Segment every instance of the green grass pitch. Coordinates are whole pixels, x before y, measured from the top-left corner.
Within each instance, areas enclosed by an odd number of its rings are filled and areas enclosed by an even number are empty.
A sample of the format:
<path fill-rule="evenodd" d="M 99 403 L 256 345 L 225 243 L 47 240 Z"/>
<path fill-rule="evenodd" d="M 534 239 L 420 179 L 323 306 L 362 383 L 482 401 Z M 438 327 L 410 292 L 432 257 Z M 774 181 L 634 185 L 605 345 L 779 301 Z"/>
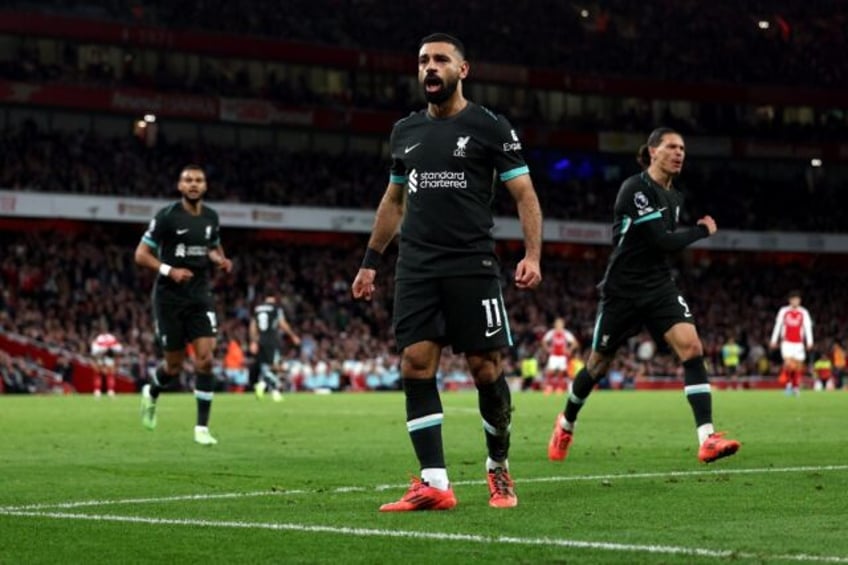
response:
<path fill-rule="evenodd" d="M 709 465 L 699 464 L 691 413 L 682 392 L 598 392 L 584 408 L 568 461 L 553 464 L 546 459 L 546 445 L 555 414 L 562 408 L 563 397 L 515 393 L 511 461 L 520 506 L 511 510 L 488 508 L 484 471 L 485 447 L 475 393 L 443 393 L 445 412 L 444 436 L 449 474 L 460 504 L 450 512 L 379 514 L 379 504 L 399 498 L 417 466 L 404 424 L 404 401 L 400 394 L 289 395 L 281 404 L 247 395 L 216 395 L 210 427 L 221 443 L 211 449 L 193 444 L 194 398 L 186 394 L 161 397 L 158 428 L 151 433 L 140 426 L 137 396 L 0 397 L 0 563 L 388 563 L 794 563 L 848 563 L 848 392 L 804 392 L 800 398 L 788 398 L 779 391 L 715 391 L 716 426 L 744 443 L 738 455 Z"/>

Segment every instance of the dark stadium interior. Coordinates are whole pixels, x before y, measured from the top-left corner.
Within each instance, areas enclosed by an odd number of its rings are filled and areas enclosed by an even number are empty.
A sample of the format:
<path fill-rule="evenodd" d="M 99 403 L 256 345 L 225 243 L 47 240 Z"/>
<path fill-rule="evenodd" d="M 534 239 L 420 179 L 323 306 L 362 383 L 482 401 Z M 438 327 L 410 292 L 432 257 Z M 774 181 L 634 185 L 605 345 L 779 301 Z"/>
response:
<path fill-rule="evenodd" d="M 420 38 L 433 30 L 433 14 L 451 7 L 450 19 L 439 26 L 463 37 L 473 67 L 465 90 L 470 99 L 505 114 L 518 129 L 546 218 L 607 224 L 620 182 L 637 171 L 633 143 L 661 124 L 677 129 L 692 147 L 679 186 L 686 196 L 683 223 L 711 213 L 723 229 L 844 235 L 848 176 L 848 16 L 831 11 L 831 2 L 729 2 L 608 0 L 591 4 L 545 1 L 510 3 L 510 20 L 487 18 L 492 2 L 305 1 L 232 3 L 160 1 L 78 3 L 0 0 L 0 191 L 176 199 L 174 179 L 184 163 L 198 162 L 208 169 L 209 201 L 374 210 L 388 179 L 387 136 L 394 121 L 423 106 L 412 55 Z M 20 234 L 20 223 L 0 210 L 0 334 L 25 336 L 59 352 L 61 357 L 85 356 L 92 336 L 105 326 L 128 346 L 139 381 L 155 358 L 149 309 L 150 274 L 135 267 L 131 257 L 144 226 L 98 222 L 37 223 L 33 233 Z M 245 342 L 250 308 L 265 287 L 280 291 L 290 320 L 309 341 L 309 360 L 395 359 L 390 328 L 392 280 L 389 267 L 383 272 L 378 301 L 367 305 L 352 301 L 349 288 L 366 243 L 362 235 L 330 234 L 317 247 L 295 232 L 264 240 L 248 230 L 224 228 L 224 242 L 237 267 L 230 277 L 218 277 L 222 350 L 230 339 Z M 678 258 L 680 283 L 689 300 L 714 372 L 721 375 L 720 348 L 729 333 L 739 335 L 746 348 L 748 373 L 774 375 L 778 364 L 764 363 L 774 314 L 791 288 L 801 288 L 822 348 L 844 337 L 848 304 L 846 249 L 830 254 L 775 249 L 765 253 L 688 251 Z M 507 289 L 505 295 L 518 345 L 509 354 L 511 366 L 538 347 L 539 334 L 561 314 L 584 345 L 590 342 L 600 279 L 609 250 L 605 245 L 551 245 L 545 250 L 543 288 L 534 294 Z M 680 376 L 668 355 L 638 360 L 639 335 L 621 356 L 622 371 L 632 376 Z M 2 355 L 0 365 L 7 392 L 35 389 L 34 360 Z M 154 127 L 138 125 L 146 113 L 135 101 L 164 101 Z M 516 216 L 513 202 L 502 188 L 493 203 L 497 216 Z M 501 244 L 505 281 L 519 256 L 514 246 Z M 454 359 L 447 356 L 442 370 L 450 373 Z"/>

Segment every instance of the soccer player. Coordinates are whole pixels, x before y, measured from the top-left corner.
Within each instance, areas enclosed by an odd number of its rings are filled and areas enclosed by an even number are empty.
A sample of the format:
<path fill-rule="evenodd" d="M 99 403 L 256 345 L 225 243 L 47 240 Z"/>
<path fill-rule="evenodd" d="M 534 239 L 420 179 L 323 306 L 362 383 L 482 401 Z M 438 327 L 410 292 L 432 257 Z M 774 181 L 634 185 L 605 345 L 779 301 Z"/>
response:
<path fill-rule="evenodd" d="M 576 375 L 563 412 L 557 416 L 548 447 L 548 458 L 555 461 L 564 459 L 572 442 L 576 419 L 597 382 L 606 374 L 618 348 L 646 325 L 656 342 L 664 338 L 682 362 L 684 369 L 684 392 L 694 415 L 699 445 L 698 458 L 706 463 L 731 455 L 740 448 L 739 442 L 722 438 L 713 428 L 711 394 L 703 354 L 703 348 L 690 309 L 674 282 L 668 255 L 716 232 L 717 227 L 713 217 L 703 216 L 694 227 L 676 230 L 683 197 L 673 186 L 673 181 L 681 172 L 685 155 L 684 141 L 678 133 L 668 128 L 658 128 L 653 131 L 637 156 L 644 171 L 626 179 L 619 190 L 614 208 L 613 249 L 600 288 L 601 298 L 595 324 L 591 354 L 585 367 Z"/>
<path fill-rule="evenodd" d="M 494 250 L 492 204 L 495 193 L 494 173 L 515 200 L 524 233 L 525 255 L 517 265 L 513 280 L 519 289 L 534 289 L 541 281 L 540 262 L 542 217 L 538 199 L 522 154 L 520 140 L 508 120 L 464 98 L 462 85 L 470 70 L 463 44 L 454 36 L 438 33 L 422 38 L 418 54 L 418 79 L 428 103 L 426 108 L 395 123 L 390 140 L 392 161 L 389 184 L 380 202 L 366 253 L 352 286 L 353 298 L 371 300 L 380 257 L 400 227 L 393 323 L 397 347 L 402 352 L 401 375 L 406 401 L 406 424 L 422 473 L 399 501 L 382 505 L 380 511 L 440 510 L 455 507 L 456 499 L 448 478 L 442 441 L 443 410 L 435 378 L 443 346 L 451 345 L 454 352 L 464 353 L 477 390 L 488 454 L 486 465 L 491 507 L 512 507 L 518 503 L 508 465 L 512 397 L 501 367 L 501 349 L 513 342 L 501 290 L 500 264 Z"/>
<path fill-rule="evenodd" d="M 545 381 L 544 393 L 549 394 L 555 391 L 559 393 L 565 392 L 567 383 L 569 360 L 578 346 L 578 341 L 572 333 L 565 328 L 565 322 L 563 318 L 556 318 L 553 327 L 546 332 L 542 339 L 542 344 L 548 356 L 545 372 Z"/>
<path fill-rule="evenodd" d="M 736 340 L 735 335 L 730 334 L 726 342 L 721 349 L 721 355 L 722 363 L 725 369 L 726 373 L 730 380 L 727 387 L 739 390 L 743 387 L 739 382 L 739 372 L 740 358 L 743 350 Z"/>
<path fill-rule="evenodd" d="M 95 397 L 100 397 L 102 393 L 103 380 L 105 379 L 108 395 L 112 398 L 115 394 L 115 388 L 117 364 L 117 357 L 122 351 L 122 345 L 113 334 L 104 331 L 96 336 L 91 345 L 91 353 L 95 363 L 94 381 L 93 385 L 94 389 L 93 393 Z"/>
<path fill-rule="evenodd" d="M 217 331 L 217 319 L 209 278 L 211 264 L 228 273 L 232 270 L 232 262 L 225 255 L 219 236 L 219 218 L 217 212 L 202 202 L 207 188 L 205 172 L 199 165 L 189 164 L 182 169 L 178 182 L 178 189 L 182 196 L 181 200 L 162 208 L 151 221 L 135 251 L 135 261 L 139 265 L 157 272 L 152 301 L 157 342 L 164 352 L 164 364 L 157 368 L 152 384 L 145 385 L 142 390 L 142 424 L 152 431 L 156 425 L 156 407 L 159 394 L 178 381 L 188 343 L 193 347 L 196 372 L 195 391 L 197 406 L 197 421 L 194 432 L 194 440 L 201 445 L 214 445 L 218 442 L 209 432 L 208 424 L 214 388 L 212 367 Z"/>
<path fill-rule="evenodd" d="M 296 346 L 300 344 L 300 338 L 292 329 L 285 316 L 283 309 L 278 305 L 276 296 L 271 293 L 267 293 L 264 301 L 255 307 L 249 329 L 250 337 L 250 351 L 255 357 L 253 372 L 256 380 L 254 387 L 257 398 L 261 399 L 268 388 L 272 390 L 272 398 L 276 401 L 282 400 L 281 392 L 283 384 L 278 376 L 282 362 L 282 349 L 279 331 L 289 336 L 292 342 Z"/>
<path fill-rule="evenodd" d="M 779 341 L 781 355 L 783 360 L 782 378 L 786 380 L 786 395 L 799 395 L 806 353 L 812 349 L 814 345 L 811 317 L 807 309 L 801 306 L 801 295 L 799 291 L 793 289 L 788 296 L 788 304 L 779 309 L 770 340 L 770 348 L 777 349 Z"/>

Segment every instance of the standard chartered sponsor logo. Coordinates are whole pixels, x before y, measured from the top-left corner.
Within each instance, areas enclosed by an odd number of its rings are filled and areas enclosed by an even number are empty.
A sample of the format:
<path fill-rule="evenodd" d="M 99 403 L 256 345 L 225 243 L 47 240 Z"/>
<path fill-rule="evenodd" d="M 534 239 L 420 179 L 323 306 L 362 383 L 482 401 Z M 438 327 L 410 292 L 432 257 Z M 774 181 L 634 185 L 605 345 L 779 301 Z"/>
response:
<path fill-rule="evenodd" d="M 414 169 L 408 174 L 408 187 L 409 193 L 414 193 L 421 189 L 436 189 L 440 188 L 455 189 L 467 189 L 468 183 L 464 171 L 418 171 Z"/>
<path fill-rule="evenodd" d="M 416 170 L 412 169 L 408 176 L 408 190 L 410 194 L 417 192 L 418 188 L 418 174 Z"/>
<path fill-rule="evenodd" d="M 208 254 L 208 248 L 205 246 L 187 246 L 183 244 L 177 244 L 175 251 L 175 257 L 189 257 L 204 256 Z"/>

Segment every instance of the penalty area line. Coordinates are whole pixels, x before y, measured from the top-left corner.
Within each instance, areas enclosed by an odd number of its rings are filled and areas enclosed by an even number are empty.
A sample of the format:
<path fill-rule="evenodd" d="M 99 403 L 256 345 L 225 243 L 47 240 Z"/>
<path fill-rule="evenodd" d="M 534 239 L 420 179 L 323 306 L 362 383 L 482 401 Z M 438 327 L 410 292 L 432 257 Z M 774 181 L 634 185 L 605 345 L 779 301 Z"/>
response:
<path fill-rule="evenodd" d="M 545 537 L 529 538 L 506 536 L 489 536 L 474 534 L 389 530 L 370 528 L 354 528 L 304 524 L 231 521 L 217 521 L 197 519 L 172 519 L 135 516 L 81 514 L 58 512 L 0 511 L 2 515 L 21 517 L 50 518 L 60 520 L 81 520 L 99 522 L 130 523 L 134 524 L 246 529 L 332 534 L 363 538 L 373 537 L 466 542 L 470 543 L 554 547 L 615 552 L 677 555 L 721 559 L 755 559 L 767 561 L 776 560 L 799 562 L 832 563 L 848 563 L 848 556 L 833 556 L 802 554 L 760 554 L 729 550 L 650 544 L 630 544 L 550 538 Z"/>
<path fill-rule="evenodd" d="M 51 509 L 66 509 L 103 506 L 149 504 L 188 501 L 198 501 L 268 496 L 308 495 L 317 493 L 332 494 L 379 492 L 407 487 L 408 483 L 401 484 L 383 484 L 369 487 L 361 486 L 345 486 L 326 489 L 271 489 L 263 491 L 197 494 L 156 497 L 74 501 L 0 507 L 0 514 L 16 511 L 37 511 Z M 519 484 L 560 482 L 667 478 L 706 477 L 730 475 L 745 475 L 791 473 L 848 471 L 848 465 L 825 465 L 823 466 L 812 466 L 724 469 L 697 471 L 672 471 L 641 473 L 630 473 L 595 475 L 572 475 L 518 478 Z M 452 481 L 453 486 L 467 486 L 486 484 L 483 480 Z"/>

